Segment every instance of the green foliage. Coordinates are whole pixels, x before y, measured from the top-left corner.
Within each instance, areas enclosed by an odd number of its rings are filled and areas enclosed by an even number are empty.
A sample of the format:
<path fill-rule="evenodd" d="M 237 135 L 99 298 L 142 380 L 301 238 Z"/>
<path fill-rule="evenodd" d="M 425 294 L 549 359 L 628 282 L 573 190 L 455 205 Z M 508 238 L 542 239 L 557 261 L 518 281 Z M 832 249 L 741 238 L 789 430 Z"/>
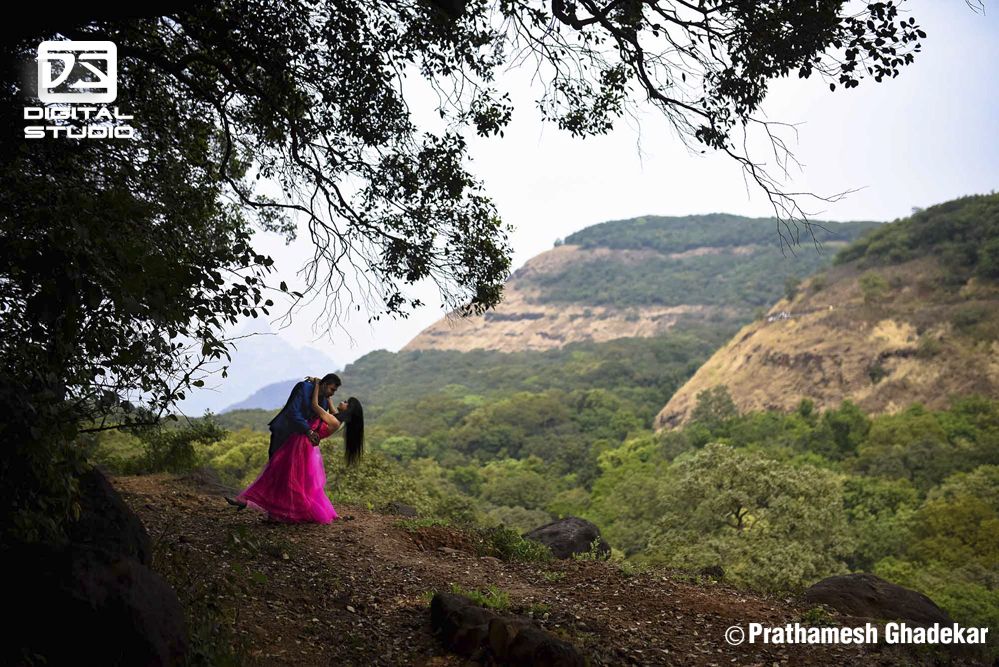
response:
<path fill-rule="evenodd" d="M 932 599 L 962 625 L 994 628 L 999 626 L 999 591 L 994 580 L 987 584 L 967 577 L 947 566 L 939 563 L 928 563 L 892 557 L 879 561 L 873 572 L 889 581 L 920 591 Z"/>
<path fill-rule="evenodd" d="M 799 622 L 805 625 L 819 627 L 831 627 L 839 624 L 837 620 L 829 608 L 823 605 L 817 605 L 806 610 L 799 618 Z"/>
<path fill-rule="evenodd" d="M 551 561 L 553 557 L 550 549 L 541 543 L 525 539 L 515 530 L 501 526 L 497 527 L 481 529 L 478 533 L 482 540 L 481 555 L 494 556 L 506 561 L 543 563 Z"/>
<path fill-rule="evenodd" d="M 207 452 L 213 451 L 213 445 L 231 437 L 229 433 L 211 419 L 199 419 L 182 426 L 165 424 L 128 429 L 102 431 L 91 436 L 90 460 L 114 474 L 145 474 L 157 472 L 187 472 L 207 462 Z"/>
<path fill-rule="evenodd" d="M 386 423 L 389 435 L 431 436 L 451 427 L 474 409 L 487 406 L 488 401 L 520 391 L 536 393 L 552 390 L 602 389 L 612 393 L 649 424 L 661 406 L 662 396 L 671 394 L 737 329 L 733 327 L 683 325 L 657 338 L 620 339 L 602 343 L 575 343 L 557 349 L 509 353 L 487 350 L 464 352 L 444 350 L 422 350 L 398 352 L 374 351 L 344 368 L 343 376 L 350 379 L 351 395 L 357 396 L 365 406 L 371 406 L 372 423 Z"/>
<path fill-rule="evenodd" d="M 813 292 L 820 292 L 828 286 L 828 276 L 826 272 L 822 271 L 813 275 L 808 282 L 808 288 Z"/>
<path fill-rule="evenodd" d="M 722 215 L 706 215 L 681 218 L 652 217 L 603 223 L 587 228 L 568 237 L 565 242 L 585 247 L 652 252 L 637 261 L 627 256 L 600 256 L 567 264 L 558 271 L 519 278 L 538 290 L 540 303 L 570 303 L 619 307 L 698 304 L 735 308 L 738 312 L 734 320 L 741 323 L 748 319 L 755 308 L 768 307 L 781 297 L 796 293 L 801 276 L 810 274 L 831 262 L 832 255 L 809 248 L 784 255 L 774 242 L 775 220 Z M 817 231 L 824 241 L 851 241 L 877 223 L 823 223 L 830 233 Z M 677 254 L 700 247 L 716 247 L 720 252 L 688 255 Z M 732 248 L 752 245 L 751 252 L 739 255 L 739 261 L 732 261 Z"/>
<path fill-rule="evenodd" d="M 227 435 L 226 431 L 210 420 L 200 420 L 180 428 L 163 427 L 137 430 L 137 435 L 145 446 L 146 454 L 143 472 L 158 472 L 163 471 L 176 473 L 190 471 L 198 465 L 199 459 L 196 448 L 206 446 L 220 441 Z"/>
<path fill-rule="evenodd" d="M 679 457 L 670 467 L 664 495 L 666 508 L 651 536 L 649 559 L 691 570 L 721 564 L 730 580 L 765 590 L 799 589 L 823 577 L 846 570 L 843 560 L 852 550 L 843 504 L 841 481 L 832 473 L 805 465 L 785 464 L 719 444 L 711 444 L 697 452 Z"/>
<path fill-rule="evenodd" d="M 917 561 L 938 563 L 954 568 L 968 568 L 983 571 L 996 568 L 999 563 L 999 465 L 985 465 L 976 468 L 970 472 L 951 475 L 939 486 L 932 489 L 914 517 L 914 539 L 909 546 L 908 555 Z"/>
<path fill-rule="evenodd" d="M 989 319 L 993 309 L 990 305 L 975 303 L 961 306 L 953 311 L 951 317 L 951 321 L 957 332 L 963 334 L 978 338 L 991 340 L 994 336 L 985 335 L 985 336 L 978 335 L 978 326 Z"/>
<path fill-rule="evenodd" d="M 939 483 L 951 472 L 970 469 L 977 463 L 986 463 L 999 454 L 999 450 L 995 450 L 995 435 L 992 431 L 978 432 L 980 438 L 970 441 L 965 435 L 977 431 L 970 423 L 954 416 L 944 419 L 944 413 L 932 413 L 916 404 L 900 414 L 883 416 L 873 421 L 868 436 L 860 447 L 853 465 L 854 469 L 868 475 L 909 480 L 919 489 L 924 491 Z"/>
<path fill-rule="evenodd" d="M 857 261 L 862 267 L 869 267 L 900 263 L 928 255 L 936 256 L 942 261 L 952 283 L 963 283 L 974 275 L 988 279 L 999 277 L 996 260 L 999 255 L 999 194 L 964 197 L 919 211 L 910 217 L 875 229 L 839 253 L 836 258 L 836 264 Z"/>
<path fill-rule="evenodd" d="M 793 300 L 798 293 L 801 286 L 801 278 L 795 275 L 786 278 L 784 284 L 784 297 L 789 301 Z"/>
<path fill-rule="evenodd" d="M 509 594 L 493 585 L 489 585 L 486 589 L 481 590 L 471 589 L 466 589 L 457 584 L 452 584 L 450 590 L 452 593 L 464 596 L 469 598 L 478 605 L 499 611 L 506 611 L 510 606 L 510 601 Z"/>
<path fill-rule="evenodd" d="M 867 372 L 868 376 L 873 384 L 877 384 L 888 375 L 888 372 L 880 362 L 875 362 L 868 367 Z"/>
<path fill-rule="evenodd" d="M 591 506 L 584 516 L 600 527 L 603 535 L 611 544 L 630 555 L 640 552 L 647 546 L 649 529 L 666 510 L 666 499 L 661 492 L 663 475 L 667 464 L 661 452 L 659 436 L 649 435 L 628 440 L 619 447 L 605 452 L 600 457 L 601 474 L 593 485 Z"/>
<path fill-rule="evenodd" d="M 114 474 L 121 474 L 125 475 L 141 473 L 145 466 L 146 458 L 142 442 L 139 438 L 123 430 L 115 429 L 81 437 L 81 443 L 86 443 L 90 452 L 89 457 L 91 462 Z"/>
<path fill-rule="evenodd" d="M 738 411 L 725 385 L 719 385 L 698 393 L 696 400 L 696 405 L 691 414 L 691 422 L 701 425 L 714 435 L 721 434 L 726 423 L 738 416 Z"/>
<path fill-rule="evenodd" d="M 596 537 L 590 544 L 586 551 L 572 554 L 573 560 L 582 561 L 604 561 L 609 558 L 609 554 L 602 552 L 600 548 L 601 544 L 601 540 Z"/>
<path fill-rule="evenodd" d="M 880 559 L 904 552 L 912 538 L 913 515 L 918 504 L 918 492 L 908 480 L 886 479 L 875 477 L 848 477 L 844 483 L 844 504 L 855 545 L 854 551 L 846 560 L 852 570 L 870 571 Z"/>
<path fill-rule="evenodd" d="M 485 501 L 495 505 L 518 506 L 528 509 L 538 509 L 547 506 L 552 500 L 557 489 L 553 487 L 553 481 L 543 461 L 539 457 L 531 456 L 521 460 L 506 459 L 489 463 L 481 470 L 484 480 L 480 496 Z"/>
<path fill-rule="evenodd" d="M 225 438 L 201 448 L 199 457 L 218 472 L 221 480 L 229 486 L 242 488 L 253 481 L 268 461 L 269 438 L 265 434 L 243 429 L 238 431 L 229 432 Z"/>
<path fill-rule="evenodd" d="M 679 217 L 648 216 L 634 219 L 612 221 L 590 226 L 567 237 L 564 243 L 589 248 L 606 248 L 622 250 L 649 249 L 664 253 L 678 253 L 702 247 L 770 246 L 774 244 L 774 231 L 777 221 L 772 218 L 754 218 L 725 214 L 710 214 Z M 816 228 L 825 241 L 847 241 L 878 227 L 877 222 L 853 222 L 849 223 L 821 223 L 830 231 L 826 234 Z"/>
<path fill-rule="evenodd" d="M 867 272 L 858 278 L 858 284 L 866 304 L 876 304 L 884 300 L 891 288 L 887 280 L 879 274 L 874 272 Z"/>

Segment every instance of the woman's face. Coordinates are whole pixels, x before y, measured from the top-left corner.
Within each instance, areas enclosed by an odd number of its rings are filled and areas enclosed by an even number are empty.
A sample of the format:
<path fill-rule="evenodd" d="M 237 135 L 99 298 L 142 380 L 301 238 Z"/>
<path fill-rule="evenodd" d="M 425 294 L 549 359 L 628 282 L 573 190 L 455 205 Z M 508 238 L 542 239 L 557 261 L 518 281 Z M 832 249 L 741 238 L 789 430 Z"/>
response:
<path fill-rule="evenodd" d="M 343 412 L 347 410 L 348 408 L 348 404 L 346 400 L 344 400 L 339 403 L 337 407 L 338 411 Z"/>

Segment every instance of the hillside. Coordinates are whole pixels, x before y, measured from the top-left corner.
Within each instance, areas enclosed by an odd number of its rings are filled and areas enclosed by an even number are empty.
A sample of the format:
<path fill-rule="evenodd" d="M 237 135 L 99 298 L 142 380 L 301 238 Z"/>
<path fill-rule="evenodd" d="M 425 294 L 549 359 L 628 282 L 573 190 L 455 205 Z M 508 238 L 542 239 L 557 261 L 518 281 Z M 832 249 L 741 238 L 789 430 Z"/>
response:
<path fill-rule="evenodd" d="M 482 316 L 466 319 L 447 317 L 424 330 L 405 347 L 404 351 L 436 349 L 468 351 L 478 349 L 513 351 L 555 349 L 574 342 L 601 342 L 624 338 L 660 336 L 680 323 L 710 323 L 723 326 L 745 323 L 757 308 L 768 306 L 784 292 L 787 279 L 804 277 L 830 262 L 835 251 L 877 224 L 872 222 L 816 223 L 817 246 L 802 237 L 802 244 L 782 254 L 775 220 L 715 214 L 683 217 L 651 217 L 608 222 L 589 227 L 566 238 L 564 243 L 531 259 L 509 278 L 501 305 Z"/>
<path fill-rule="evenodd" d="M 947 405 L 953 395 L 980 394 L 993 397 L 999 390 L 999 217 L 999 194 L 961 199 L 927 209 L 877 230 L 841 252 L 834 267 L 807 280 L 792 298 L 779 299 L 766 316 L 747 325 L 711 357 L 671 399 L 656 418 L 657 429 L 687 422 L 700 392 L 718 385 L 726 385 L 739 411 L 794 408 L 804 397 L 813 400 L 819 409 L 831 408 L 848 398 L 869 413 L 894 412 L 916 401 L 934 409 Z"/>
<path fill-rule="evenodd" d="M 253 392 L 250 396 L 221 410 L 220 413 L 230 413 L 236 411 L 261 410 L 273 411 L 274 408 L 279 408 L 286 402 L 293 386 L 311 371 L 304 370 L 301 377 L 292 378 L 270 383 Z M 322 366 L 321 359 L 314 364 L 318 368 L 328 368 L 332 366 Z M 305 369 L 308 364 L 303 363 L 296 366 L 301 369 Z M 324 373 L 326 371 L 315 371 Z"/>
<path fill-rule="evenodd" d="M 479 555 L 460 530 L 401 522 L 400 518 L 349 507 L 353 520 L 319 524 L 288 525 L 268 523 L 251 510 L 236 512 L 221 499 L 222 489 L 206 478 L 157 475 L 113 478 L 112 482 L 154 537 L 154 569 L 172 583 L 191 619 L 194 649 L 202 652 L 222 644 L 228 647 L 230 663 L 217 654 L 201 654 L 208 664 L 285 665 L 461 665 L 470 664 L 446 650 L 430 631 L 428 600 L 432 592 L 458 586 L 466 590 L 489 590 L 501 613 L 531 616 L 540 627 L 582 648 L 592 665 L 712 665 L 721 663 L 820 665 L 916 665 L 917 656 L 894 647 L 822 646 L 745 644 L 731 648 L 723 640 L 726 627 L 756 621 L 773 627 L 808 619 L 809 606 L 797 598 L 760 596 L 707 580 L 661 571 L 633 573 L 609 563 L 587 561 L 509 562 Z M 838 623 L 855 624 L 859 620 L 833 616 Z"/>
<path fill-rule="evenodd" d="M 464 352 L 451 350 L 375 351 L 362 357 L 339 372 L 345 383 L 338 395 L 359 397 L 369 418 L 378 420 L 393 412 L 410 421 L 415 413 L 427 418 L 439 410 L 450 413 L 454 403 L 462 404 L 461 416 L 487 399 L 505 398 L 516 392 L 569 391 L 580 388 L 597 388 L 613 392 L 642 414 L 642 421 L 648 426 L 666 397 L 672 394 L 736 329 L 732 326 L 700 326 L 683 324 L 666 337 L 622 339 L 600 343 L 580 342 L 549 350 L 514 352 L 479 350 Z M 233 410 L 218 416 L 218 422 L 229 428 L 249 427 L 261 431 L 284 402 L 293 382 L 271 384 L 257 392 L 257 396 L 270 396 L 270 410 Z"/>

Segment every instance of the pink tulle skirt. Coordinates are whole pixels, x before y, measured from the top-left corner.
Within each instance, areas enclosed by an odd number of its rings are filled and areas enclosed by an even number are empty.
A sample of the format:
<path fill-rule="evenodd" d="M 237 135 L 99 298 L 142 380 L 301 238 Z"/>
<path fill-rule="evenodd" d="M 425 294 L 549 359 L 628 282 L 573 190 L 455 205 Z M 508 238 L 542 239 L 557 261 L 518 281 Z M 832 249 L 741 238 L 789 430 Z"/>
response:
<path fill-rule="evenodd" d="M 305 434 L 293 434 L 275 453 L 256 480 L 236 497 L 251 506 L 266 513 L 272 520 L 294 523 L 306 522 L 329 523 L 339 517 L 325 491 L 326 475 L 319 447 L 312 445 Z"/>

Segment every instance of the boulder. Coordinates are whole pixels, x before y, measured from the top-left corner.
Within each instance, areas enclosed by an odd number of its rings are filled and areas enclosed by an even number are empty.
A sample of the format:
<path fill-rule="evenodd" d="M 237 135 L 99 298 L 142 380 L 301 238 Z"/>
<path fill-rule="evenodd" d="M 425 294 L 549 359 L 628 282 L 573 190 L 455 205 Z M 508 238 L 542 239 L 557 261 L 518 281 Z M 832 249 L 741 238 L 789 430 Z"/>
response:
<path fill-rule="evenodd" d="M 0 664 L 44 663 L 48 664 L 183 665 L 189 645 L 184 611 L 177 596 L 166 580 L 147 567 L 152 557 L 151 539 L 138 516 L 131 510 L 101 471 L 95 468 L 79 476 L 80 518 L 67 526 L 68 541 L 63 544 L 4 544 L 3 557 L 8 580 L 4 596 L 9 613 L 4 628 L 7 636 L 18 640 L 6 642 L 0 648 Z"/>
<path fill-rule="evenodd" d="M 29 657 L 42 658 L 47 664 L 182 665 L 189 647 L 183 609 L 174 591 L 164 579 L 133 558 L 116 557 L 105 551 L 84 546 L 71 546 L 58 551 L 40 547 L 26 548 L 18 554 L 17 577 L 5 598 L 9 608 L 16 611 L 5 623 L 11 637 L 18 637 L 17 647 L 6 645 L 5 650 L 20 652 L 20 659 Z"/>
<path fill-rule="evenodd" d="M 590 551 L 592 543 L 596 540 L 598 544 L 597 548 L 600 555 L 605 558 L 610 555 L 610 548 L 606 541 L 601 537 L 599 530 L 593 523 L 577 517 L 567 517 L 539 527 L 523 535 L 525 539 L 530 539 L 550 547 L 555 557 L 561 559 L 571 558 L 575 554 L 585 553 Z"/>
<path fill-rule="evenodd" d="M 921 593 L 886 581 L 872 574 L 850 574 L 830 577 L 817 582 L 805 591 L 804 599 L 811 604 L 824 604 L 844 614 L 859 617 L 888 620 L 899 620 L 926 625 L 937 623 L 948 624 L 953 622 L 950 617 L 929 598 Z"/>
<path fill-rule="evenodd" d="M 150 538 L 140 519 L 128 506 L 100 470 L 94 468 L 79 477 L 80 501 L 81 512 L 78 520 L 68 526 L 67 530 L 71 544 L 99 549 L 118 556 L 134 558 L 141 564 L 148 565 L 151 561 L 152 548 Z"/>
<path fill-rule="evenodd" d="M 431 624 L 435 632 L 449 649 L 460 655 L 481 661 L 491 658 L 489 664 L 530 666 L 535 667 L 583 667 L 586 661 L 576 647 L 545 632 L 526 619 L 503 616 L 477 605 L 467 597 L 449 593 L 436 593 L 431 602 Z"/>
<path fill-rule="evenodd" d="M 383 506 L 383 513 L 392 514 L 409 517 L 418 517 L 418 512 L 414 507 L 397 501 L 392 501 Z"/>

